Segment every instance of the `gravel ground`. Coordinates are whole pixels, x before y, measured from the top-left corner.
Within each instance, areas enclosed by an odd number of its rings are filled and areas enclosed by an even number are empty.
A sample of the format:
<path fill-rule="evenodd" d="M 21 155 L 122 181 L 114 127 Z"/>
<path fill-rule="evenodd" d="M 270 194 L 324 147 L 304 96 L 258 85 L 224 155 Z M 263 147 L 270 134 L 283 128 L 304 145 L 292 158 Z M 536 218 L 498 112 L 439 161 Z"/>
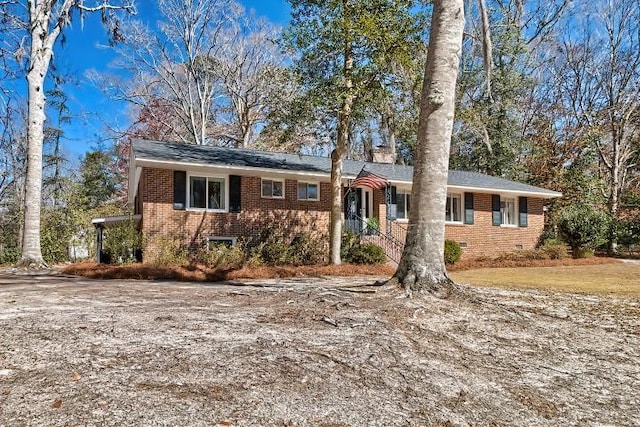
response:
<path fill-rule="evenodd" d="M 325 278 L 251 281 L 232 284 L 203 284 L 133 281 L 102 281 L 47 275 L 20 275 L 0 272 L 0 426 L 209 426 L 214 425 L 423 426 L 519 425 L 524 426 L 640 426 L 640 303 L 637 299 L 481 288 L 470 288 L 468 298 L 442 301 L 425 295 L 407 299 L 391 288 L 365 286 L 372 278 Z"/>

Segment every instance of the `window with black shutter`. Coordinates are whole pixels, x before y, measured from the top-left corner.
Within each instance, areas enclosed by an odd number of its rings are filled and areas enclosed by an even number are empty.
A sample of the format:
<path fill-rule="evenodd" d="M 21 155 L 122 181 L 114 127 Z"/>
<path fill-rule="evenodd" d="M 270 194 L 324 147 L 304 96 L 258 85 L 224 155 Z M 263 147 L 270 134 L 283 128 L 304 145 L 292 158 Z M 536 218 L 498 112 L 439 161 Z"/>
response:
<path fill-rule="evenodd" d="M 501 200 L 500 195 L 492 195 L 492 222 L 493 226 L 500 226 L 502 221 L 501 208 Z"/>
<path fill-rule="evenodd" d="M 522 227 L 527 227 L 528 225 L 528 201 L 527 197 L 519 197 L 518 206 L 519 204 L 519 226 Z"/>
<path fill-rule="evenodd" d="M 184 210 L 186 207 L 186 171 L 174 171 L 173 176 L 174 197 L 173 200 L 173 209 L 178 210 Z"/>
<path fill-rule="evenodd" d="M 474 224 L 474 197 L 473 193 L 464 193 L 464 203 L 465 207 L 464 216 L 464 224 L 468 224 L 470 225 Z"/>
<path fill-rule="evenodd" d="M 229 175 L 229 212 L 241 212 L 241 176 L 235 175 Z"/>

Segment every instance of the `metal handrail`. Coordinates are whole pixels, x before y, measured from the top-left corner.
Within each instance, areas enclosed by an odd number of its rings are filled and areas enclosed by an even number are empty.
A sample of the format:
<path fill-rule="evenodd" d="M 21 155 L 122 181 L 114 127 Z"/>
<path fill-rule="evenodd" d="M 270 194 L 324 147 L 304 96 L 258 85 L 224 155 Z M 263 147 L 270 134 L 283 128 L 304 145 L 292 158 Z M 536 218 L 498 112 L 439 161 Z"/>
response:
<path fill-rule="evenodd" d="M 404 247 L 404 240 L 401 240 L 397 235 L 395 236 L 389 233 L 389 227 L 386 233 L 381 233 L 379 227 L 373 224 L 365 224 L 365 221 L 360 217 L 355 215 L 345 221 L 345 229 L 354 232 L 361 240 L 369 236 L 377 241 L 376 243 L 383 248 L 386 256 L 393 261 L 398 263 Z M 403 227 L 399 226 L 404 230 L 407 231 Z"/>

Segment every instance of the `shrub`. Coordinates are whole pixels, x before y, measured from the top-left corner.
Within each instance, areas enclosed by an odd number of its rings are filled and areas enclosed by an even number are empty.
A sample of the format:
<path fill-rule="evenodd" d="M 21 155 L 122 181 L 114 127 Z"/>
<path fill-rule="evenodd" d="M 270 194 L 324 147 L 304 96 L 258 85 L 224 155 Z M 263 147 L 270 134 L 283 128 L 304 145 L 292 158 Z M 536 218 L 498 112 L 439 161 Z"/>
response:
<path fill-rule="evenodd" d="M 640 245 L 640 216 L 636 217 L 631 217 L 617 220 L 615 224 L 615 232 L 616 242 L 626 248 L 631 254 L 632 247 L 635 246 Z"/>
<path fill-rule="evenodd" d="M 360 243 L 360 237 L 352 231 L 346 231 L 342 233 L 341 248 L 341 259 L 346 262 L 350 262 L 348 260 L 351 248 Z"/>
<path fill-rule="evenodd" d="M 321 263 L 326 260 L 327 251 L 326 238 L 319 238 L 308 233 L 301 233 L 290 239 L 284 236 L 282 232 L 275 227 L 268 226 L 262 231 L 260 242 L 252 250 L 250 256 L 252 263 L 262 263 L 268 265 L 284 265 L 288 264 L 299 265 L 312 265 Z"/>
<path fill-rule="evenodd" d="M 154 266 L 160 267 L 179 266 L 183 266 L 189 264 L 188 252 L 187 248 L 181 243 L 181 239 L 177 236 L 169 236 L 160 235 L 152 237 L 150 246 L 154 247 L 154 251 L 146 255 L 145 261 Z"/>
<path fill-rule="evenodd" d="M 362 264 L 378 264 L 385 263 L 387 259 L 384 250 L 377 245 L 370 243 L 363 243 L 360 241 L 360 237 L 350 230 L 342 233 L 341 252 L 341 259 L 347 263 Z"/>
<path fill-rule="evenodd" d="M 327 258 L 327 239 L 315 237 L 309 233 L 301 233 L 293 238 L 291 242 L 289 254 L 290 256 L 289 263 L 296 265 L 313 265 L 325 262 Z"/>
<path fill-rule="evenodd" d="M 136 252 L 141 250 L 141 234 L 137 229 L 135 221 L 129 220 L 121 223 L 110 226 L 105 230 L 104 247 L 105 252 L 109 255 L 112 262 L 117 263 L 129 263 L 135 261 Z"/>
<path fill-rule="evenodd" d="M 502 261 L 517 261 L 538 260 L 542 260 L 549 259 L 549 255 L 541 249 L 526 249 L 524 250 L 518 250 L 511 252 L 504 253 L 498 256 L 495 260 Z"/>
<path fill-rule="evenodd" d="M 578 258 L 586 254 L 585 249 L 592 250 L 606 242 L 610 224 L 610 220 L 606 213 L 596 209 L 589 205 L 580 203 L 568 206 L 561 212 L 558 221 L 558 226 L 563 239 L 570 245 L 574 257 Z"/>
<path fill-rule="evenodd" d="M 12 264 L 16 262 L 20 259 L 20 250 L 15 244 L 5 245 L 0 242 L 0 265 L 8 264 Z"/>
<path fill-rule="evenodd" d="M 380 232 L 380 226 L 379 221 L 376 217 L 372 217 L 367 219 L 366 223 L 366 227 L 365 234 L 374 235 L 378 235 Z"/>
<path fill-rule="evenodd" d="M 563 259 L 569 256 L 566 243 L 560 240 L 556 239 L 548 239 L 544 244 L 540 250 L 547 254 L 549 259 Z"/>
<path fill-rule="evenodd" d="M 40 234 L 43 259 L 49 264 L 53 264 L 69 260 L 69 246 L 74 230 L 74 224 L 70 220 L 67 209 L 61 208 L 43 208 L 41 212 L 41 230 Z"/>
<path fill-rule="evenodd" d="M 345 259 L 346 262 L 357 264 L 381 264 L 386 262 L 386 255 L 384 251 L 380 246 L 370 243 L 359 243 L 352 246 L 349 250 Z"/>
<path fill-rule="evenodd" d="M 283 265 L 288 263 L 290 246 L 282 240 L 270 239 L 271 240 L 261 242 L 255 249 L 259 255 L 262 262 L 268 265 Z"/>
<path fill-rule="evenodd" d="M 446 264 L 453 264 L 460 260 L 462 254 L 462 250 L 459 244 L 452 240 L 446 239 L 444 246 L 444 259 Z"/>
<path fill-rule="evenodd" d="M 200 248 L 196 254 L 194 261 L 205 265 L 211 268 L 224 268 L 235 269 L 240 268 L 246 263 L 247 255 L 241 242 L 232 247 L 222 243 L 218 244 L 211 243 Z"/>

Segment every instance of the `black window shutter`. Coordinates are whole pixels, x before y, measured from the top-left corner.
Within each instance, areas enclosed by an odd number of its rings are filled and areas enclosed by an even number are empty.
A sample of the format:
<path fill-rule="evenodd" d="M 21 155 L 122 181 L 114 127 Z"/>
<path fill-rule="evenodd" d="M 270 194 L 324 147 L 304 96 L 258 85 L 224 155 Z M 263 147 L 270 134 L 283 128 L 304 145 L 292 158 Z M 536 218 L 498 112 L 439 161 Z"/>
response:
<path fill-rule="evenodd" d="M 186 207 L 186 171 L 174 171 L 173 176 L 174 197 L 173 200 L 173 209 L 178 210 L 184 210 Z"/>
<path fill-rule="evenodd" d="M 229 212 L 241 212 L 241 176 L 235 175 L 229 175 Z"/>
<path fill-rule="evenodd" d="M 527 227 L 528 225 L 528 201 L 527 197 L 519 197 L 519 226 L 522 227 Z"/>
<path fill-rule="evenodd" d="M 361 215 L 361 214 L 363 199 L 362 201 L 363 195 L 362 188 L 357 188 L 356 191 L 357 197 L 357 201 L 356 210 L 357 210 L 356 214 L 359 218 Z"/>
<path fill-rule="evenodd" d="M 464 224 L 468 224 L 470 225 L 474 224 L 474 197 L 473 193 L 464 193 L 464 204 L 465 208 L 464 215 Z"/>
<path fill-rule="evenodd" d="M 492 224 L 495 226 L 500 226 L 501 224 L 501 210 L 500 195 L 492 195 Z"/>

